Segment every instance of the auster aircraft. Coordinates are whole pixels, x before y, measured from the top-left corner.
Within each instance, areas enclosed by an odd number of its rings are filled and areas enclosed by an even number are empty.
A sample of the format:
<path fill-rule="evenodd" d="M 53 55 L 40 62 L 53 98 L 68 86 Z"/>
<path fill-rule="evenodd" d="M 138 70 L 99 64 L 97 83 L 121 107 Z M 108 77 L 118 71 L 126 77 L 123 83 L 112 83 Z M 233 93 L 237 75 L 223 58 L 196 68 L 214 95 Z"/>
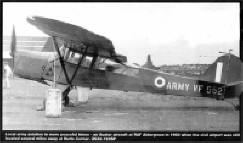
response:
<path fill-rule="evenodd" d="M 216 75 L 216 65 L 210 67 L 204 74 L 205 77 L 212 77 L 209 79 L 186 77 L 165 73 L 150 69 L 138 67 L 134 67 L 126 65 L 127 59 L 126 57 L 116 53 L 113 45 L 111 41 L 105 37 L 96 34 L 81 27 L 56 20 L 34 16 L 36 17 L 26 18 L 29 23 L 35 26 L 53 39 L 55 50 L 58 53 L 53 58 L 53 52 L 44 52 L 24 51 L 16 50 L 14 56 L 15 60 L 14 67 L 15 67 L 14 71 L 19 77 L 33 80 L 48 84 L 46 81 L 54 81 L 53 76 L 55 75 L 55 81 L 57 84 L 66 85 L 66 89 L 62 91 L 63 98 L 65 107 L 69 104 L 69 99 L 68 95 L 71 89 L 75 87 L 84 87 L 92 89 L 102 89 L 126 91 L 131 91 L 157 93 L 164 95 L 202 96 L 215 98 L 222 100 L 227 97 L 239 97 L 240 93 L 242 93 L 242 89 L 236 91 L 236 87 L 241 84 L 242 86 L 242 79 L 240 79 L 234 83 L 224 83 L 219 81 L 215 81 Z M 55 74 L 54 73 L 54 59 L 55 61 Z M 90 62 L 86 62 L 88 58 Z"/>

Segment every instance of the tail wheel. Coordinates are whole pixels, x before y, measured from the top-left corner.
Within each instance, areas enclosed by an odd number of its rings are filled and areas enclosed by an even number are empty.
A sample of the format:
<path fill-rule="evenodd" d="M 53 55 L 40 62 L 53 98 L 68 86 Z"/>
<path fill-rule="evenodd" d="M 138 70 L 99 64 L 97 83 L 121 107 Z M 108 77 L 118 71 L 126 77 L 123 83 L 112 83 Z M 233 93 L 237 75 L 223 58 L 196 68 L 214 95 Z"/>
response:
<path fill-rule="evenodd" d="M 219 95 L 215 98 L 218 100 L 224 100 L 224 95 Z"/>

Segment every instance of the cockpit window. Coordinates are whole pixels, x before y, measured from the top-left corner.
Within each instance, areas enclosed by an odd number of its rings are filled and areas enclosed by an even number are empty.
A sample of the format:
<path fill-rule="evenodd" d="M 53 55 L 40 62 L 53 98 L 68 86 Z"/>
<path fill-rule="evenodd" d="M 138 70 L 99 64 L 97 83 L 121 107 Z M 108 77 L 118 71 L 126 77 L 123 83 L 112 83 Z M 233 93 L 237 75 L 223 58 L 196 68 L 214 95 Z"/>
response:
<path fill-rule="evenodd" d="M 66 62 L 73 63 L 74 64 L 78 64 L 78 63 L 80 59 L 81 57 L 82 59 L 82 54 L 78 53 L 71 52 L 70 55 L 66 60 Z M 87 69 L 90 65 L 93 58 L 94 57 L 85 56 L 85 58 L 83 58 L 81 66 L 83 67 L 87 67 Z"/>
<path fill-rule="evenodd" d="M 78 62 L 82 55 L 78 53 L 70 52 L 68 53 L 70 54 L 66 57 L 66 61 L 74 64 L 78 64 Z"/>

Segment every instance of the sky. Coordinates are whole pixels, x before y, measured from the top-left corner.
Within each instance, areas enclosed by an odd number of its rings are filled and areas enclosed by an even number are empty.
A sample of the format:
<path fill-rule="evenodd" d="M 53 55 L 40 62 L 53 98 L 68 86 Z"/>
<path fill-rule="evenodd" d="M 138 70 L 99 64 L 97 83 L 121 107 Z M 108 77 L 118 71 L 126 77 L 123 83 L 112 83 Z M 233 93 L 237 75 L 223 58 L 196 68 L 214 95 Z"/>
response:
<path fill-rule="evenodd" d="M 218 52 L 227 52 L 231 49 L 233 49 L 232 53 L 239 57 L 240 13 L 239 3 L 66 3 L 35 3 L 22 3 L 3 3 L 3 35 L 11 35 L 13 24 L 15 27 L 16 36 L 47 36 L 26 21 L 26 17 L 39 16 L 60 20 L 69 23 L 81 26 L 97 34 L 102 35 L 111 40 L 117 52 L 126 56 L 129 63 L 133 63 L 144 64 L 149 53 L 153 62 L 157 66 L 164 64 L 208 63 L 212 63 L 217 57 L 223 55 Z"/>

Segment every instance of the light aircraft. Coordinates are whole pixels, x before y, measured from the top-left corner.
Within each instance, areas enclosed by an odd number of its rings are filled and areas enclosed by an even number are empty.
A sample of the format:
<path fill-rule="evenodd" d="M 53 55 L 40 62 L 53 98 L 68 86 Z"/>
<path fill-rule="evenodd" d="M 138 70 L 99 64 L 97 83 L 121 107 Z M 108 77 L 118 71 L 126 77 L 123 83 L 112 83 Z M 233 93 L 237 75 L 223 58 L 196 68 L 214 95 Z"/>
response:
<path fill-rule="evenodd" d="M 81 27 L 56 20 L 36 16 L 27 19 L 28 22 L 52 38 L 55 50 L 57 54 L 53 57 L 53 52 L 44 52 L 24 51 L 16 50 L 14 56 L 15 74 L 22 78 L 38 81 L 45 84 L 49 84 L 45 81 L 54 81 L 53 77 L 55 74 L 55 82 L 58 84 L 66 85 L 66 89 L 62 91 L 63 98 L 65 107 L 69 104 L 69 99 L 68 95 L 71 89 L 75 87 L 84 87 L 92 89 L 101 89 L 127 91 L 131 91 L 157 93 L 164 95 L 202 96 L 215 98 L 219 100 L 230 97 L 238 97 L 242 93 L 242 71 L 237 72 L 241 75 L 241 77 L 232 83 L 221 81 L 222 74 L 226 71 L 224 65 L 228 63 L 224 61 L 218 65 L 215 63 L 199 78 L 186 77 L 164 73 L 159 71 L 146 68 L 128 66 L 126 57 L 115 52 L 115 48 L 110 40 L 103 36 L 96 34 Z M 54 69 L 54 60 L 56 64 Z"/>

